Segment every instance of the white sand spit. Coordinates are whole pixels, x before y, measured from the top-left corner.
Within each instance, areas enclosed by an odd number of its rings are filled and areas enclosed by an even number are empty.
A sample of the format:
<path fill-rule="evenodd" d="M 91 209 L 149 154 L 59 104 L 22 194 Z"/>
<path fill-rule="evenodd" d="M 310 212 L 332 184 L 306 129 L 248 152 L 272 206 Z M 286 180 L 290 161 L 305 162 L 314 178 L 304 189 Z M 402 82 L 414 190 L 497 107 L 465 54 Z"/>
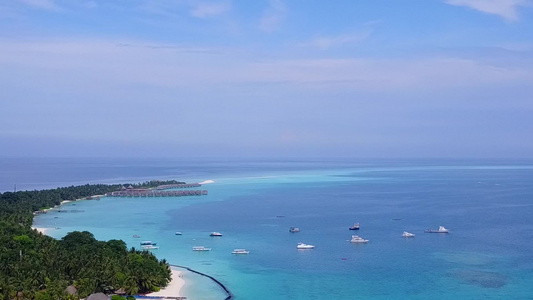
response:
<path fill-rule="evenodd" d="M 180 292 L 180 291 L 183 286 L 185 282 L 182 277 L 182 272 L 179 270 L 173 267 L 171 267 L 172 274 L 171 275 L 171 281 L 167 286 L 167 287 L 161 289 L 160 291 L 147 294 L 149 296 L 153 296 L 174 297 L 181 297 Z"/>
<path fill-rule="evenodd" d="M 33 226 L 31 228 L 36 230 L 44 235 L 46 235 L 47 232 L 50 228 L 37 227 Z"/>

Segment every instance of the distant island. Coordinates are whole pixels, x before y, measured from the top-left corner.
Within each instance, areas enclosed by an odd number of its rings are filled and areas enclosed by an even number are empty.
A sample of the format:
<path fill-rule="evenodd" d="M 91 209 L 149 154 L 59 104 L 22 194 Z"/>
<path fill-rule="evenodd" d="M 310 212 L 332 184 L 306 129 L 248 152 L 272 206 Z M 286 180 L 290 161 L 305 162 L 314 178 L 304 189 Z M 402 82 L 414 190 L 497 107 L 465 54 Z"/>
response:
<path fill-rule="evenodd" d="M 123 240 L 97 241 L 91 232 L 70 232 L 60 240 L 44 235 L 31 228 L 35 212 L 43 211 L 67 201 L 90 198 L 96 195 L 102 195 L 123 189 L 124 185 L 136 189 L 149 189 L 164 185 L 186 184 L 171 179 L 171 181 L 151 181 L 135 184 L 117 184 L 113 185 L 99 184 L 65 187 L 47 190 L 10 192 L 0 193 L 0 295 L 2 299 L 26 299 L 49 300 L 63 299 L 74 300 L 84 298 L 94 293 L 133 295 L 157 291 L 171 281 L 171 270 L 166 260 L 159 260 L 148 251 L 141 251 L 134 248 L 128 249 Z"/>

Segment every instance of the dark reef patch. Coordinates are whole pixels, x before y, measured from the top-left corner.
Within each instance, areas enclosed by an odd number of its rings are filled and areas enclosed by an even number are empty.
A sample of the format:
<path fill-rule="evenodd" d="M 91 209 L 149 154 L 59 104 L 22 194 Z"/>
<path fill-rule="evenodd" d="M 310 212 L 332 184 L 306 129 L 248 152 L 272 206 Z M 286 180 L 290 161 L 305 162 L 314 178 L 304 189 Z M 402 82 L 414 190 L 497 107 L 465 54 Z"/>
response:
<path fill-rule="evenodd" d="M 508 280 L 507 276 L 496 272 L 492 272 L 477 270 L 462 270 L 454 273 L 454 277 L 465 283 L 482 287 L 487 288 L 500 288 L 506 285 Z"/>

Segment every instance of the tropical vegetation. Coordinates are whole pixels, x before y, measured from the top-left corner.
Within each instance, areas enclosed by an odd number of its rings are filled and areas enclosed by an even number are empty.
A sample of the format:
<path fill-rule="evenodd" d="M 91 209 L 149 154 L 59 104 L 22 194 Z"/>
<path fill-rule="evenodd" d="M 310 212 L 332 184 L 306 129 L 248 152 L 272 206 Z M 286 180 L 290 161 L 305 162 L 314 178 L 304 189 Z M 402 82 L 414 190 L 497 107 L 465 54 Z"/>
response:
<path fill-rule="evenodd" d="M 65 200 L 74 200 L 118 190 L 124 185 L 111 185 L 98 184 L 94 185 L 73 186 L 39 191 L 4 192 L 0 194 L 0 300 L 23 299 L 53 300 L 60 299 L 80 299 L 96 292 L 112 293 L 119 290 L 130 295 L 155 291 L 169 282 L 171 272 L 165 260 L 160 261 L 148 251 L 141 251 L 134 248 L 128 249 L 125 242 L 120 240 L 99 241 L 89 232 L 70 232 L 60 240 L 46 236 L 31 228 L 34 212 L 58 205 Z M 130 184 L 136 188 L 146 188 L 164 184 L 181 183 L 176 181 L 151 181 L 139 184 Z M 72 284 L 77 290 L 77 294 L 68 294 L 65 289 Z"/>

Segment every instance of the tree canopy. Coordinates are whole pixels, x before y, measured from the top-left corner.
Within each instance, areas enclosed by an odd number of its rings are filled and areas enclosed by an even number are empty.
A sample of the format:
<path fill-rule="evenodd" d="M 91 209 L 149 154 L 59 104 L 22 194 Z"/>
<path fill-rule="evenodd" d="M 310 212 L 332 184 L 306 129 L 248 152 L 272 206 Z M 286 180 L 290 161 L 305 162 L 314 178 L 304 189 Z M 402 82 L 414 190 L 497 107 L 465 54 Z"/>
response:
<path fill-rule="evenodd" d="M 119 190 L 124 185 L 109 185 L 99 184 L 94 185 L 73 186 L 39 191 L 6 192 L 0 195 L 0 299 L 8 300 L 13 299 L 77 299 L 86 297 L 92 293 L 98 292 L 111 293 L 116 290 L 123 289 L 130 295 L 155 291 L 169 283 L 171 272 L 165 260 L 160 261 L 148 251 L 141 251 L 134 248 L 128 249 L 125 242 L 120 240 L 100 241 L 96 240 L 91 232 L 70 232 L 59 241 L 31 229 L 33 212 L 60 204 L 64 200 L 72 200 Z M 158 185 L 180 183 L 176 181 L 151 181 L 139 184 L 130 184 L 135 187 L 154 187 Z M 77 289 L 77 295 L 67 294 L 66 287 L 73 284 Z"/>

